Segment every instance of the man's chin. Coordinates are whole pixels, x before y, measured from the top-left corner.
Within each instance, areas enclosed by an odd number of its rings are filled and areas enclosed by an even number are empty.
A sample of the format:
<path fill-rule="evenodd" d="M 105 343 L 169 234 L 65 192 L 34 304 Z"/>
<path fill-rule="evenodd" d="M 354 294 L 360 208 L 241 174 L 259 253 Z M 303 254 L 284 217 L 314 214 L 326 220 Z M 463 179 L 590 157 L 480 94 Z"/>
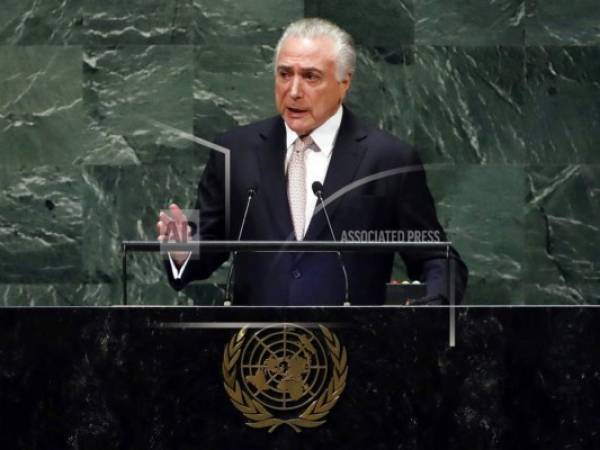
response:
<path fill-rule="evenodd" d="M 284 120 L 289 128 L 293 130 L 296 133 L 301 136 L 308 134 L 314 129 L 305 119 L 292 118 L 286 115 L 284 116 Z"/>

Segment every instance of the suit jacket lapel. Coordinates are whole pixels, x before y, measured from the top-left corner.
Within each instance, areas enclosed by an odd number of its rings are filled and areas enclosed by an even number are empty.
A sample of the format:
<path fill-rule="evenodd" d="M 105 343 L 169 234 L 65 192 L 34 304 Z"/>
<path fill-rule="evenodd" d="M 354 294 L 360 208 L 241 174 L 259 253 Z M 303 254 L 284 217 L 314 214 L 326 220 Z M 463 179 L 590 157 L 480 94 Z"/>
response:
<path fill-rule="evenodd" d="M 364 155 L 366 148 L 360 143 L 367 134 L 358 123 L 355 117 L 348 109 L 344 108 L 344 113 L 336 141 L 333 149 L 331 158 L 324 184 L 324 200 L 353 181 L 357 170 Z M 313 216 L 304 240 L 316 240 L 328 224 L 321 209 Z M 327 210 L 333 223 L 336 211 L 345 200 L 345 195 L 326 205 Z M 329 241 L 329 231 L 326 238 Z"/>
<path fill-rule="evenodd" d="M 281 240 L 294 239 L 293 227 L 287 194 L 287 187 L 285 177 L 284 168 L 286 149 L 286 142 L 285 127 L 282 119 L 278 117 L 268 122 L 268 126 L 259 134 L 265 146 L 257 151 L 261 176 L 261 185 L 259 195 L 264 195 L 267 199 L 268 206 L 275 226 L 279 231 Z"/>

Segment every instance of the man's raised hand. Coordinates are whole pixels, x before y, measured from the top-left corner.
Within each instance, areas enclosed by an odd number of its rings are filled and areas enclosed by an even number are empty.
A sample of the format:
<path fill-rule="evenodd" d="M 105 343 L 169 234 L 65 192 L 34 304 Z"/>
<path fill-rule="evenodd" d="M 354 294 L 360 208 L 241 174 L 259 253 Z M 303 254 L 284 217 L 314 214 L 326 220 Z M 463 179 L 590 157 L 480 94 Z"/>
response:
<path fill-rule="evenodd" d="M 173 203 L 169 207 L 168 213 L 161 211 L 159 215 L 159 220 L 157 223 L 158 241 L 162 243 L 171 242 L 186 242 L 191 240 L 191 230 L 188 224 L 187 218 L 181 209 L 177 204 Z M 191 253 L 187 252 L 170 252 L 169 254 L 178 267 L 181 267 Z"/>

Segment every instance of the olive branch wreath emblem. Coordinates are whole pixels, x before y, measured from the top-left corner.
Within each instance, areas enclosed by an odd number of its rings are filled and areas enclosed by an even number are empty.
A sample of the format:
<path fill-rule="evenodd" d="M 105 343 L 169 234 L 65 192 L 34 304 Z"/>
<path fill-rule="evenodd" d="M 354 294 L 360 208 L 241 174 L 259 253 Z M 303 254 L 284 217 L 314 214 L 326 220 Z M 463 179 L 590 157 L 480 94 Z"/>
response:
<path fill-rule="evenodd" d="M 345 388 L 348 371 L 346 349 L 340 343 L 338 337 L 323 325 L 318 325 L 324 337 L 333 365 L 332 375 L 327 388 L 322 392 L 318 398 L 310 403 L 297 417 L 286 419 L 276 417 L 262 404 L 243 389 L 236 377 L 236 372 L 246 335 L 247 327 L 243 328 L 233 336 L 225 348 L 222 368 L 225 389 L 235 407 L 250 421 L 245 423 L 250 427 L 258 429 L 269 428 L 268 433 L 272 432 L 281 425 L 288 425 L 297 432 L 301 432 L 303 428 L 314 428 L 326 423 L 324 419 L 335 405 Z"/>

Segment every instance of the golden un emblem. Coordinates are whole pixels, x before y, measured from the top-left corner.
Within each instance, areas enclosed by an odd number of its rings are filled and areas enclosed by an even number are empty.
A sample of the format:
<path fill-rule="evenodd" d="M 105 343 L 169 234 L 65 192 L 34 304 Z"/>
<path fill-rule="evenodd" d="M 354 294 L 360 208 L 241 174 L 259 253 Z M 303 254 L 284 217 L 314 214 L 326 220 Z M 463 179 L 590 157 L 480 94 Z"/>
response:
<path fill-rule="evenodd" d="M 250 334 L 246 326 L 233 336 L 225 348 L 222 368 L 225 388 L 233 404 L 248 420 L 247 425 L 253 428 L 268 428 L 270 433 L 281 425 L 287 425 L 299 432 L 304 428 L 318 427 L 326 422 L 325 418 L 336 403 L 345 388 L 348 371 L 346 350 L 340 343 L 336 335 L 323 325 L 319 325 L 319 333 L 314 333 L 308 329 L 292 324 L 283 324 L 264 328 Z"/>

